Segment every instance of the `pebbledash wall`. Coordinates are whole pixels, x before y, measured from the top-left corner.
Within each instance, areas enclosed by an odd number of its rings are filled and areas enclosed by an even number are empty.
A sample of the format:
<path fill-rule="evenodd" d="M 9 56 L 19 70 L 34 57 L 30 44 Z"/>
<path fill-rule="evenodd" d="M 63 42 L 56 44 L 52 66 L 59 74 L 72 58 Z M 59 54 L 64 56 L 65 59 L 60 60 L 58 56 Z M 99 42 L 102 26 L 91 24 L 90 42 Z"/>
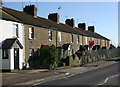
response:
<path fill-rule="evenodd" d="M 24 51 L 25 47 L 24 42 L 25 44 L 24 39 L 24 28 L 23 24 L 15 22 L 3 20 L 0 20 L 0 44 L 2 47 L 2 44 L 6 39 L 11 38 L 15 38 L 13 31 L 13 24 L 18 24 L 18 31 L 19 37 L 16 38 L 19 40 L 23 47 L 23 49 L 19 49 L 19 69 L 22 69 L 23 67 L 23 63 L 25 63 L 25 49 Z M 0 61 L 2 61 L 2 70 L 14 70 L 14 48 L 9 49 L 8 52 L 8 59 L 3 59 L 2 52 L 2 48 L 0 48 Z"/>

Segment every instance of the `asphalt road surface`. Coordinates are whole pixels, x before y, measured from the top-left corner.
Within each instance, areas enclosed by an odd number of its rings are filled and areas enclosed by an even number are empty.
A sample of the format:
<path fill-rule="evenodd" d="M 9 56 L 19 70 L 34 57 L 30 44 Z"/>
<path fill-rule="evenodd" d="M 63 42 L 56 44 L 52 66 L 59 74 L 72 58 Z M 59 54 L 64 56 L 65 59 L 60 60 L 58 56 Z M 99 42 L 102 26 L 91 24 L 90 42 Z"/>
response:
<path fill-rule="evenodd" d="M 84 73 L 73 75 L 67 77 L 59 78 L 55 80 L 50 81 L 43 83 L 38 84 L 38 86 L 47 85 L 88 85 L 92 86 L 101 85 L 118 85 L 120 83 L 119 80 L 118 76 L 120 73 L 119 74 L 120 68 L 119 70 L 120 66 L 120 63 L 117 63 L 104 67 L 94 70 L 89 71 Z"/>

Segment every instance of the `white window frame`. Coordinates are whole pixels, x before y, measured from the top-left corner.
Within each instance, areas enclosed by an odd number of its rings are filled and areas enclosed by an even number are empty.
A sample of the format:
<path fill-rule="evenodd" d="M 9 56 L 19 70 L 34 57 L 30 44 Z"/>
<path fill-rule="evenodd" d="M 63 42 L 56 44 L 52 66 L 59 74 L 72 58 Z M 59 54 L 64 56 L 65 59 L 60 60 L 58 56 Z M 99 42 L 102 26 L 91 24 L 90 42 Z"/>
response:
<path fill-rule="evenodd" d="M 15 37 L 19 37 L 19 33 L 18 24 L 13 24 L 13 36 Z"/>
<path fill-rule="evenodd" d="M 33 27 L 29 27 L 29 39 L 33 39 L 34 37 L 34 28 Z"/>
<path fill-rule="evenodd" d="M 106 39 L 105 41 L 105 47 L 106 45 Z"/>
<path fill-rule="evenodd" d="M 102 45 L 102 40 L 100 40 L 100 45 Z"/>
<path fill-rule="evenodd" d="M 77 36 L 77 43 L 81 42 L 80 41 L 80 38 L 78 34 Z"/>
<path fill-rule="evenodd" d="M 98 45 L 98 39 L 96 39 L 96 45 Z"/>
<path fill-rule="evenodd" d="M 109 46 L 109 41 L 107 41 L 107 46 Z"/>
<path fill-rule="evenodd" d="M 80 36 L 80 45 L 84 44 L 83 43 L 83 36 Z"/>
<path fill-rule="evenodd" d="M 73 33 L 72 35 L 71 33 L 70 38 L 71 43 L 73 43 Z"/>
<path fill-rule="evenodd" d="M 58 32 L 58 39 L 60 43 L 61 41 L 61 32 Z"/>
<path fill-rule="evenodd" d="M 8 59 L 8 58 L 9 54 L 8 56 L 9 52 L 8 49 L 4 49 L 2 50 L 3 52 L 3 59 Z"/>
<path fill-rule="evenodd" d="M 90 37 L 90 41 L 92 41 L 92 37 Z"/>
<path fill-rule="evenodd" d="M 48 31 L 49 39 L 49 41 L 52 41 L 52 31 Z"/>
<path fill-rule="evenodd" d="M 34 53 L 34 49 L 29 49 L 29 56 L 32 57 Z"/>
<path fill-rule="evenodd" d="M 87 37 L 85 37 L 85 43 L 88 44 L 87 39 Z"/>

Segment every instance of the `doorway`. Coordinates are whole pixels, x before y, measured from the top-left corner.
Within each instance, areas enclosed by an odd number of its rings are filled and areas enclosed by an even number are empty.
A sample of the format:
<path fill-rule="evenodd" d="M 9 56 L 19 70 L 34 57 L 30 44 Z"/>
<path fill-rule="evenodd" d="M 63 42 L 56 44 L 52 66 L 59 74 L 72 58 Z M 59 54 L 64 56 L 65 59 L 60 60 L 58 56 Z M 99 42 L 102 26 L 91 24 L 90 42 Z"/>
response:
<path fill-rule="evenodd" d="M 19 71 L 19 48 L 14 48 L 14 69 L 18 69 Z"/>

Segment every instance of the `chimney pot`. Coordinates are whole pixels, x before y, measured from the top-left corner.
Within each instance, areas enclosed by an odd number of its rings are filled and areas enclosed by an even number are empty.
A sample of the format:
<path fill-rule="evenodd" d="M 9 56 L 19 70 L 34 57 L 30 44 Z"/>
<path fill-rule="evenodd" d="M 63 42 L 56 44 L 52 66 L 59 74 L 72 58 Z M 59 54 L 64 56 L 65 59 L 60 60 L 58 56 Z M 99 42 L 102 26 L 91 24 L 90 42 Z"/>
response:
<path fill-rule="evenodd" d="M 95 31 L 95 27 L 93 26 L 88 26 L 88 31 L 90 31 L 94 33 Z"/>
<path fill-rule="evenodd" d="M 78 26 L 78 28 L 80 28 L 84 30 L 86 30 L 86 24 L 84 23 L 79 23 Z"/>
<path fill-rule="evenodd" d="M 37 17 L 37 7 L 36 9 L 35 5 L 29 5 L 25 6 L 25 8 L 23 10 L 24 12 L 31 15 L 35 17 Z"/>
<path fill-rule="evenodd" d="M 65 23 L 72 27 L 75 27 L 75 21 L 72 17 L 72 19 L 66 19 Z"/>
<path fill-rule="evenodd" d="M 49 19 L 59 24 L 59 14 L 57 13 L 52 13 L 48 15 L 48 19 Z"/>

